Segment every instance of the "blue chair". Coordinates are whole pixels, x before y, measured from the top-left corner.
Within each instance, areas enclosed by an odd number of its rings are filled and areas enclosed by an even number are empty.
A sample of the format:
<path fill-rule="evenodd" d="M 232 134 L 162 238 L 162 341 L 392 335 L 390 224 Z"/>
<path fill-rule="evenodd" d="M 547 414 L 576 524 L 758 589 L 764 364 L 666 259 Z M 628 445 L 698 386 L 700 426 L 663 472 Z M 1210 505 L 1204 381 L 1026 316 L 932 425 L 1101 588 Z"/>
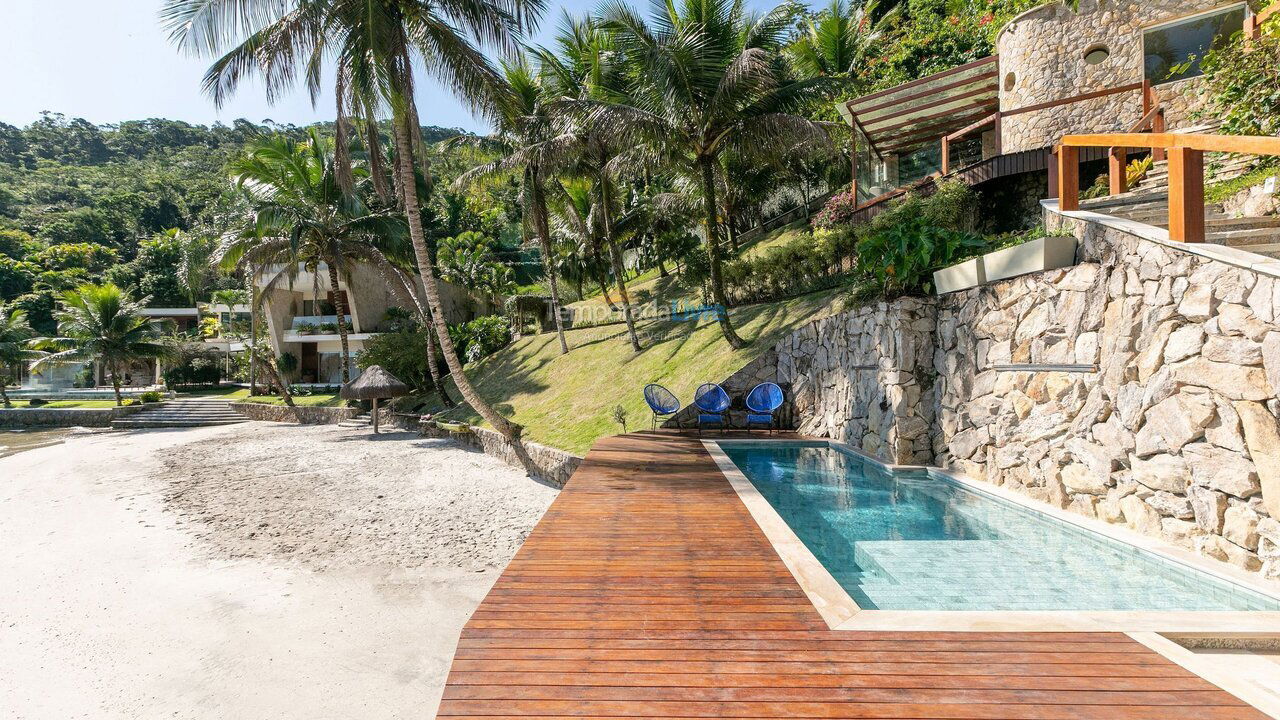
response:
<path fill-rule="evenodd" d="M 758 385 L 749 392 L 745 400 L 748 411 L 747 418 L 747 428 L 750 429 L 754 425 L 762 424 L 766 426 L 771 434 L 775 428 L 776 411 L 784 403 L 784 394 L 782 390 L 776 383 L 766 382 Z"/>
<path fill-rule="evenodd" d="M 719 425 L 722 435 L 727 423 L 726 414 L 731 404 L 731 398 L 717 383 L 706 383 L 696 389 L 694 403 L 699 410 L 698 419 L 698 430 L 700 436 L 704 425 Z"/>
<path fill-rule="evenodd" d="M 680 402 L 676 396 L 663 386 L 656 384 L 649 384 L 644 387 L 644 397 L 653 414 L 653 430 L 656 430 L 658 418 L 666 418 L 674 416 L 681 406 Z"/>

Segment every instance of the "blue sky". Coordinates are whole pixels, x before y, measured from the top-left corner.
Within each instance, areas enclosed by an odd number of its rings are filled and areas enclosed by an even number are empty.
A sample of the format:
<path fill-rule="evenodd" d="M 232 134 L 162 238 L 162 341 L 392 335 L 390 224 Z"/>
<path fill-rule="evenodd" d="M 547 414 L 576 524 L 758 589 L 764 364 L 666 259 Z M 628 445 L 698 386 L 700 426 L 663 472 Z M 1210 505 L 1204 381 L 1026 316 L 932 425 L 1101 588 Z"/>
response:
<path fill-rule="evenodd" d="M 6 0 L 0 16 L 6 31 L 0 46 L 0 122 L 25 126 L 46 109 L 101 124 L 154 117 L 177 119 L 203 124 L 244 118 L 257 122 L 268 118 L 281 123 L 303 124 L 332 118 L 332 98 L 322 98 L 314 109 L 304 90 L 271 106 L 266 103 L 258 86 L 244 85 L 232 101 L 219 110 L 198 89 L 208 60 L 182 56 L 169 42 L 156 17 L 161 0 Z M 484 131 L 482 124 L 440 87 L 423 81 L 418 92 L 422 123 Z M 595 0 L 554 1 L 535 40 L 542 42 L 553 33 L 562 7 L 577 15 L 595 6 Z M 765 5 L 766 0 L 753 0 L 752 4 Z"/>

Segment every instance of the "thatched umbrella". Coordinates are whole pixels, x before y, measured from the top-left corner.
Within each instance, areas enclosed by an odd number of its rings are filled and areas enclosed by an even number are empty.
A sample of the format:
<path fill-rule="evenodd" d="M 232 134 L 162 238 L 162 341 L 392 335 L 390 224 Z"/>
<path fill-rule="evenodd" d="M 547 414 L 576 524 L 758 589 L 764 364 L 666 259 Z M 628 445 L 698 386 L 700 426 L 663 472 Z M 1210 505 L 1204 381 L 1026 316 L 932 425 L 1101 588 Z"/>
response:
<path fill-rule="evenodd" d="M 372 420 L 374 433 L 379 432 L 378 407 L 379 399 L 400 397 L 411 393 L 411 388 L 378 365 L 372 365 L 363 371 L 359 377 L 343 386 L 339 394 L 343 399 L 372 400 Z"/>

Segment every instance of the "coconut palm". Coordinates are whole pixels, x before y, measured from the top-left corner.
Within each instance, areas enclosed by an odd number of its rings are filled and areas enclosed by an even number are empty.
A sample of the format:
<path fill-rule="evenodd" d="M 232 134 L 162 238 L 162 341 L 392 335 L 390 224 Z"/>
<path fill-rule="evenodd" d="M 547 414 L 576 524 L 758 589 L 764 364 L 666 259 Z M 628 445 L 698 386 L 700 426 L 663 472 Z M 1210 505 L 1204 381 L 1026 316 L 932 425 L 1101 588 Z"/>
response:
<path fill-rule="evenodd" d="M 40 359 L 45 354 L 30 345 L 36 337 L 36 333 L 29 324 L 26 312 L 15 307 L 10 307 L 0 304 L 0 400 L 5 408 L 11 408 L 12 405 L 5 389 L 10 379 L 9 372 L 13 367 Z"/>
<path fill-rule="evenodd" d="M 358 264 L 369 263 L 387 275 L 395 268 L 388 256 L 404 236 L 402 218 L 391 211 L 372 209 L 355 188 L 345 189 L 337 171 L 341 165 L 329 143 L 313 129 L 308 142 L 299 143 L 280 136 L 259 139 L 229 163 L 230 171 L 248 199 L 253 213 L 244 232 L 227 239 L 217 253 L 218 263 L 229 268 L 243 264 L 273 268 L 266 284 L 270 287 L 286 280 L 292 283 L 302 266 L 318 273 L 322 266 L 326 270 L 336 312 L 336 324 L 342 350 L 342 383 L 350 382 L 348 307 L 339 282 Z M 353 170 L 353 180 L 369 178 L 363 167 Z"/>
<path fill-rule="evenodd" d="M 727 151 L 763 163 L 774 163 L 805 145 L 830 145 L 825 126 L 792 113 L 818 97 L 829 84 L 829 78 L 794 79 L 781 58 L 782 43 L 795 15 L 791 5 L 782 5 L 763 15 L 748 14 L 742 0 L 686 0 L 656 5 L 651 25 L 621 0 L 607 0 L 602 9 L 604 24 L 628 66 L 629 83 L 620 97 L 576 100 L 572 104 L 598 132 L 643 149 L 696 184 L 701 191 L 713 300 L 722 307 L 728 307 L 722 278 L 723 238 L 716 179 L 719 156 Z M 735 348 L 745 344 L 735 331 L 727 312 L 718 314 L 725 340 Z"/>
<path fill-rule="evenodd" d="M 834 76 L 847 77 L 856 70 L 872 46 L 881 39 L 887 26 L 901 16 L 901 5 L 883 9 L 882 4 L 873 0 L 864 4 L 851 3 L 846 0 L 831 0 L 827 8 L 814 17 L 804 19 L 799 37 L 786 48 L 786 53 L 796 71 L 804 77 Z"/>
<path fill-rule="evenodd" d="M 49 364 L 99 362 L 110 372 L 116 405 L 122 405 L 120 379 L 130 365 L 137 360 L 165 357 L 169 352 L 161 326 L 141 313 L 149 297 L 139 302 L 131 301 L 119 287 L 113 284 L 95 285 L 87 284 L 61 294 L 61 307 L 55 314 L 59 336 L 42 340 L 39 346 L 55 351 L 36 360 L 33 369 Z"/>
<path fill-rule="evenodd" d="M 481 112 L 498 83 L 496 72 L 473 41 L 513 50 L 519 33 L 535 22 L 543 8 L 543 0 L 238 0 L 166 0 L 161 16 L 179 47 L 210 56 L 234 45 L 213 63 L 205 78 L 205 90 L 220 104 L 250 75 L 260 77 L 271 101 L 303 79 L 315 98 L 322 85 L 322 72 L 326 59 L 334 59 L 339 117 L 346 117 L 353 108 L 361 108 L 367 117 L 377 107 L 391 108 L 397 190 L 407 220 L 414 254 L 442 351 L 460 393 L 482 417 L 509 440 L 518 436 L 520 428 L 496 412 L 470 385 L 447 329 L 432 259 L 428 253 L 416 184 L 417 176 L 431 177 L 424 164 L 418 111 L 414 99 L 416 67 L 422 67 Z"/>
<path fill-rule="evenodd" d="M 547 195 L 547 174 L 539 147 L 553 135 L 553 119 L 547 108 L 549 98 L 541 80 L 524 55 L 500 63 L 502 79 L 494 94 L 493 100 L 497 126 L 494 135 L 485 139 L 502 153 L 502 158 L 467 171 L 454 182 L 460 188 L 483 178 L 518 170 L 521 175 L 522 197 L 541 249 L 544 271 L 548 278 L 555 324 L 562 354 L 569 352 L 560 311 L 561 303 L 556 269 L 554 263 Z"/>
<path fill-rule="evenodd" d="M 628 148 L 616 135 L 570 114 L 562 114 L 563 129 L 559 135 L 540 144 L 540 154 L 559 172 L 592 180 L 599 220 L 633 349 L 641 351 L 623 265 L 621 242 L 616 231 L 616 216 L 622 210 L 617 183 L 625 164 L 619 159 L 628 156 Z M 621 66 L 613 60 L 617 55 L 610 37 L 589 18 L 577 21 L 565 14 L 556 41 L 558 54 L 542 48 L 537 51 L 543 74 L 554 93 L 561 97 L 555 107 L 569 108 L 565 101 L 573 102 L 617 96 L 625 81 Z"/>

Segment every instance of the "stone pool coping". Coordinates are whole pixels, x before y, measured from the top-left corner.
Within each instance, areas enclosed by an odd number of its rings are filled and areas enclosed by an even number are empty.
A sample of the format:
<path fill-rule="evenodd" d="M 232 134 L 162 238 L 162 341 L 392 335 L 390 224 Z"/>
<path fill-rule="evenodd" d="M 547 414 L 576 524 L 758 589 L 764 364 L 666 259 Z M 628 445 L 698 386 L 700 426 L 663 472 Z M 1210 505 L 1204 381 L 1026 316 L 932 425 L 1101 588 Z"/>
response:
<path fill-rule="evenodd" d="M 719 446 L 776 442 L 838 448 L 888 471 L 926 471 L 930 477 L 943 477 L 966 488 L 1014 504 L 1025 509 L 1132 546 L 1266 596 L 1280 599 L 1280 592 L 1241 571 L 1148 536 L 1067 511 L 987 483 L 983 483 L 939 467 L 888 465 L 844 443 L 820 439 L 809 440 L 760 438 L 703 440 L 703 445 L 829 627 L 834 630 L 939 631 L 977 632 L 1004 631 L 1033 631 L 1155 633 L 1241 633 L 1280 636 L 1280 611 L 936 611 L 876 610 L 860 608 Z"/>

